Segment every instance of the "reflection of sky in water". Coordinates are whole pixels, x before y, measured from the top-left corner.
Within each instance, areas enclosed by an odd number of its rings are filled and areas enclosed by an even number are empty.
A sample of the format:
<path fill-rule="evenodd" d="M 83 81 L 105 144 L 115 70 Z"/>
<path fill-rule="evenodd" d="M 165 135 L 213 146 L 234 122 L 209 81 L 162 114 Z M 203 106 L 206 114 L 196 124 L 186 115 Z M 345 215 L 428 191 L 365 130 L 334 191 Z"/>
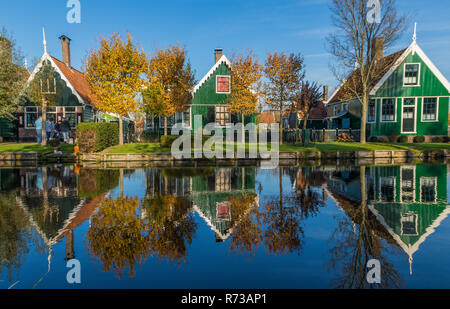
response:
<path fill-rule="evenodd" d="M 136 275 L 130 279 L 126 271 L 120 281 L 113 272 L 103 272 L 101 263 L 87 251 L 86 233 L 89 229 L 90 220 L 83 221 L 74 231 L 74 250 L 77 259 L 81 261 L 82 273 L 82 285 L 69 285 L 66 281 L 67 268 L 65 259 L 66 242 L 64 238 L 52 246 L 51 267 L 48 275 L 48 249 L 34 228 L 30 229 L 32 234 L 25 237 L 29 251 L 23 255 L 18 270 L 12 270 L 13 278 L 8 280 L 8 270 L 3 266 L 0 278 L 0 288 L 7 288 L 19 280 L 15 288 L 31 288 L 43 277 L 37 288 L 286 288 L 329 288 L 332 280 L 336 277 L 335 271 L 329 270 L 327 266 L 330 260 L 330 235 L 337 230 L 339 220 L 349 218 L 347 206 L 337 203 L 333 192 L 329 191 L 324 206 L 319 209 L 317 214 L 301 221 L 304 234 L 302 252 L 289 254 L 267 254 L 267 248 L 261 245 L 253 257 L 248 253 L 235 253 L 230 251 L 231 237 L 220 243 L 216 243 L 216 236 L 212 229 L 198 213 L 193 214 L 197 227 L 192 244 L 187 246 L 187 263 L 183 263 L 179 266 L 151 256 L 140 266 L 135 267 Z M 397 246 L 389 245 L 386 240 L 382 240 L 383 244 L 392 249 L 387 254 L 386 259 L 392 263 L 404 282 L 403 287 L 416 288 L 450 288 L 450 267 L 447 262 L 450 257 L 450 219 L 446 218 L 436 227 L 435 232 L 430 234 L 414 254 L 413 275 L 410 275 L 408 256 Z M 274 170 L 256 170 L 254 182 L 254 190 L 259 196 L 260 209 L 264 209 L 266 203 L 280 196 L 279 169 Z M 133 171 L 125 172 L 123 187 L 124 195 L 144 199 L 146 195 L 148 170 L 140 169 Z M 313 191 L 322 197 L 324 187 L 330 191 L 332 181 L 350 188 L 353 181 L 359 182 L 359 176 L 350 181 L 352 174 L 345 171 L 338 175 L 332 173 L 328 175 L 325 183 L 312 185 Z M 297 169 L 285 170 L 283 177 L 283 196 L 288 196 L 294 192 L 293 185 L 299 181 Z M 446 181 L 444 196 L 449 200 L 450 184 L 450 175 L 446 174 L 440 181 Z M 107 195 L 114 198 L 120 197 L 120 185 L 113 187 Z M 44 185 L 42 177 L 35 182 L 37 187 L 41 189 Z M 305 184 L 312 180 L 311 176 L 305 175 Z M 51 186 L 58 186 L 53 178 Z"/>

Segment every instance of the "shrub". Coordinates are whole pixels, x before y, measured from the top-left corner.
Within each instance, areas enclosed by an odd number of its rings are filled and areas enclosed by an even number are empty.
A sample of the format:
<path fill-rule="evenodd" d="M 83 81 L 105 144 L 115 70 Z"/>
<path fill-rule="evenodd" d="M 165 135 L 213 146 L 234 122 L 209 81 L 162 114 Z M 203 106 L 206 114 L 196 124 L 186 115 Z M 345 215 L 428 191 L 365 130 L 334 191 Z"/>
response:
<path fill-rule="evenodd" d="M 161 147 L 166 148 L 171 148 L 173 143 L 179 136 L 161 136 Z"/>
<path fill-rule="evenodd" d="M 378 141 L 382 143 L 386 143 L 389 142 L 389 138 L 385 136 L 380 136 L 382 137 L 378 137 Z"/>
<path fill-rule="evenodd" d="M 88 169 L 81 169 L 79 177 L 78 188 L 79 196 L 83 198 L 94 198 L 106 193 L 118 186 L 119 182 L 119 170 L 110 170 Z"/>
<path fill-rule="evenodd" d="M 142 143 L 155 143 L 159 142 L 159 137 L 158 132 L 154 132 L 153 130 L 146 130 L 140 135 L 139 140 Z"/>
<path fill-rule="evenodd" d="M 398 133 L 394 132 L 392 132 L 389 138 L 389 142 L 392 142 L 393 143 L 397 142 L 399 137 Z"/>
<path fill-rule="evenodd" d="M 354 142 L 354 139 L 350 134 L 346 133 L 341 133 L 336 137 L 336 141 L 339 142 Z"/>
<path fill-rule="evenodd" d="M 408 141 L 408 136 L 403 135 L 402 137 L 401 135 L 398 139 L 398 142 L 401 143 L 407 143 Z"/>
<path fill-rule="evenodd" d="M 378 137 L 374 136 L 373 136 L 369 138 L 369 142 L 373 143 L 377 143 L 378 141 Z"/>
<path fill-rule="evenodd" d="M 60 146 L 60 142 L 59 139 L 51 139 L 49 142 L 49 146 L 55 149 L 56 149 Z"/>
<path fill-rule="evenodd" d="M 423 136 L 417 136 L 415 137 L 414 138 L 414 143 L 424 143 L 425 141 L 425 137 Z"/>
<path fill-rule="evenodd" d="M 432 139 L 432 143 L 441 143 L 443 142 L 443 138 L 441 137 L 433 137 Z"/>
<path fill-rule="evenodd" d="M 118 144 L 119 134 L 119 129 L 117 123 L 80 123 L 77 127 L 77 138 L 80 149 L 80 152 L 89 153 L 100 152 L 107 148 Z"/>

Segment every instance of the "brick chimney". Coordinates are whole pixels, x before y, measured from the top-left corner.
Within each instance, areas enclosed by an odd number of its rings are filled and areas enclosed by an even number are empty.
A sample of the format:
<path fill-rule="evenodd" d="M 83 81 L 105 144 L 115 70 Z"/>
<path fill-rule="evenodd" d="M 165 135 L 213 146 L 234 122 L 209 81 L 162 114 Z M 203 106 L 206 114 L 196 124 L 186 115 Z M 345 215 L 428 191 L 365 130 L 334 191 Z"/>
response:
<path fill-rule="evenodd" d="M 71 39 L 68 37 L 64 35 L 58 38 L 61 40 L 62 48 L 62 56 L 64 64 L 68 67 L 71 68 L 71 64 L 70 45 Z"/>
<path fill-rule="evenodd" d="M 12 62 L 12 45 L 11 43 L 7 38 L 0 36 L 0 55 L 2 58 L 5 57 L 11 62 Z"/>
<path fill-rule="evenodd" d="M 329 97 L 329 89 L 328 85 L 325 85 L 323 88 L 323 100 L 324 102 L 328 101 Z"/>
<path fill-rule="evenodd" d="M 383 59 L 384 42 L 384 38 L 382 37 L 377 37 L 373 40 L 372 45 L 372 58 L 374 58 L 377 62 Z"/>
<path fill-rule="evenodd" d="M 223 49 L 217 48 L 216 48 L 214 52 L 215 56 L 215 63 L 217 63 L 223 55 Z"/>

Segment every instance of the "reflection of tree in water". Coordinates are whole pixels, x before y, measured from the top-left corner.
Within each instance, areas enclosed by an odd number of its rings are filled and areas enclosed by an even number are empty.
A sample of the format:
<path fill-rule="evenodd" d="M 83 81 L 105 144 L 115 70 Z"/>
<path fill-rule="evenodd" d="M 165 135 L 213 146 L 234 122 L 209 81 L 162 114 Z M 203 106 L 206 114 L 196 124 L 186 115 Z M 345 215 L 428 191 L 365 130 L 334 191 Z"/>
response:
<path fill-rule="evenodd" d="M 257 195 L 243 194 L 230 197 L 226 200 L 230 203 L 231 213 L 233 214 L 232 218 L 233 222 L 229 225 L 235 226 L 233 232 L 230 244 L 230 250 L 234 252 L 247 252 L 252 255 L 254 254 L 259 244 L 263 239 L 263 232 L 261 222 L 261 215 L 257 206 Z"/>
<path fill-rule="evenodd" d="M 0 276 L 4 268 L 8 273 L 8 280 L 11 281 L 14 279 L 14 272 L 19 269 L 24 258 L 24 255 L 28 253 L 29 249 L 28 250 L 27 240 L 30 236 L 31 232 L 29 228 L 29 220 L 21 208 L 16 204 L 16 192 L 1 192 L 0 197 Z"/>
<path fill-rule="evenodd" d="M 120 278 L 126 268 L 129 268 L 129 277 L 135 276 L 135 266 L 142 264 L 149 254 L 149 247 L 150 241 L 147 231 L 147 226 L 138 214 L 139 202 L 137 198 L 123 197 L 115 199 L 110 199 L 106 200 L 101 204 L 99 212 L 91 218 L 91 225 L 87 234 L 88 248 L 89 252 L 99 259 L 103 266 L 104 271 L 113 271 Z"/>
<path fill-rule="evenodd" d="M 330 250 L 331 259 L 328 264 L 329 270 L 334 270 L 337 276 L 332 282 L 333 288 L 396 288 L 401 287 L 402 281 L 400 276 L 392 263 L 388 261 L 387 256 L 391 248 L 386 246 L 382 241 L 380 234 L 380 224 L 370 212 L 368 208 L 367 201 L 365 172 L 365 167 L 360 167 L 361 195 L 361 205 L 347 205 L 340 203 L 341 207 L 345 207 L 345 211 L 351 219 L 345 218 L 340 220 L 337 228 L 332 235 L 328 243 L 335 244 Z M 367 262 L 372 259 L 377 259 L 381 265 L 381 284 L 369 284 L 367 281 Z M 382 237 L 389 238 L 387 233 Z"/>
<path fill-rule="evenodd" d="M 164 195 L 156 195 L 144 200 L 143 209 L 145 216 L 145 221 L 148 225 L 149 237 L 149 243 L 152 255 L 156 255 L 161 260 L 165 259 L 169 262 L 175 261 L 179 263 L 186 262 L 187 244 L 191 244 L 196 230 L 197 226 L 191 213 L 192 208 L 190 202 L 185 198 L 166 194 Z"/>
<path fill-rule="evenodd" d="M 316 190 L 312 188 L 319 176 L 323 177 L 319 172 L 315 172 L 317 177 L 304 177 L 304 174 L 310 172 L 310 168 L 294 169 L 290 169 L 280 168 L 279 179 L 280 190 L 278 196 L 267 197 L 262 208 L 259 208 L 255 206 L 251 207 L 254 203 L 251 197 L 247 197 L 243 196 L 232 204 L 232 211 L 236 213 L 236 209 L 244 209 L 249 207 L 252 209 L 239 217 L 239 222 L 235 228 L 231 244 L 231 250 L 241 253 L 245 251 L 254 254 L 259 245 L 264 245 L 267 251 L 272 254 L 301 253 L 303 242 L 304 233 L 302 224 L 304 220 L 317 214 L 320 208 L 325 204 L 321 194 Z M 290 176 L 295 185 L 295 189 L 288 193 L 283 193 L 282 177 L 284 173 Z M 300 184 L 297 179 L 302 179 Z"/>

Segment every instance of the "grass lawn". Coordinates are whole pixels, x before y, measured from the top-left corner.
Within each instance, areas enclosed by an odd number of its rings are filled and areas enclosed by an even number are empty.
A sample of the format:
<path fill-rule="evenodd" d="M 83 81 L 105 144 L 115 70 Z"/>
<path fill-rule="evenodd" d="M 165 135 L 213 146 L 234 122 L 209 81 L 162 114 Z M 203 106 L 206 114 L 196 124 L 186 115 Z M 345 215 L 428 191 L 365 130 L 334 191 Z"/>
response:
<path fill-rule="evenodd" d="M 327 153 L 334 152 L 366 151 L 381 150 L 410 150 L 414 152 L 418 152 L 444 150 L 450 150 L 450 143 L 426 143 L 418 144 L 380 143 L 368 143 L 364 145 L 357 143 L 344 143 L 333 142 L 329 143 L 319 143 L 311 144 L 304 148 L 301 144 L 286 144 L 280 145 L 280 151 L 313 152 L 323 152 Z M 123 146 L 116 146 L 106 149 L 103 153 L 144 153 L 171 152 L 171 148 L 160 148 L 160 143 L 140 143 L 138 144 L 127 144 Z M 246 150 L 248 151 L 250 146 L 246 143 Z M 237 144 L 235 144 L 235 149 L 237 149 Z"/>
<path fill-rule="evenodd" d="M 45 153 L 53 151 L 53 150 L 50 146 L 44 147 L 39 144 L 35 143 L 0 143 L 0 152 L 28 152 Z M 60 150 L 64 153 L 73 153 L 74 149 L 74 145 L 65 144 L 60 145 Z"/>

